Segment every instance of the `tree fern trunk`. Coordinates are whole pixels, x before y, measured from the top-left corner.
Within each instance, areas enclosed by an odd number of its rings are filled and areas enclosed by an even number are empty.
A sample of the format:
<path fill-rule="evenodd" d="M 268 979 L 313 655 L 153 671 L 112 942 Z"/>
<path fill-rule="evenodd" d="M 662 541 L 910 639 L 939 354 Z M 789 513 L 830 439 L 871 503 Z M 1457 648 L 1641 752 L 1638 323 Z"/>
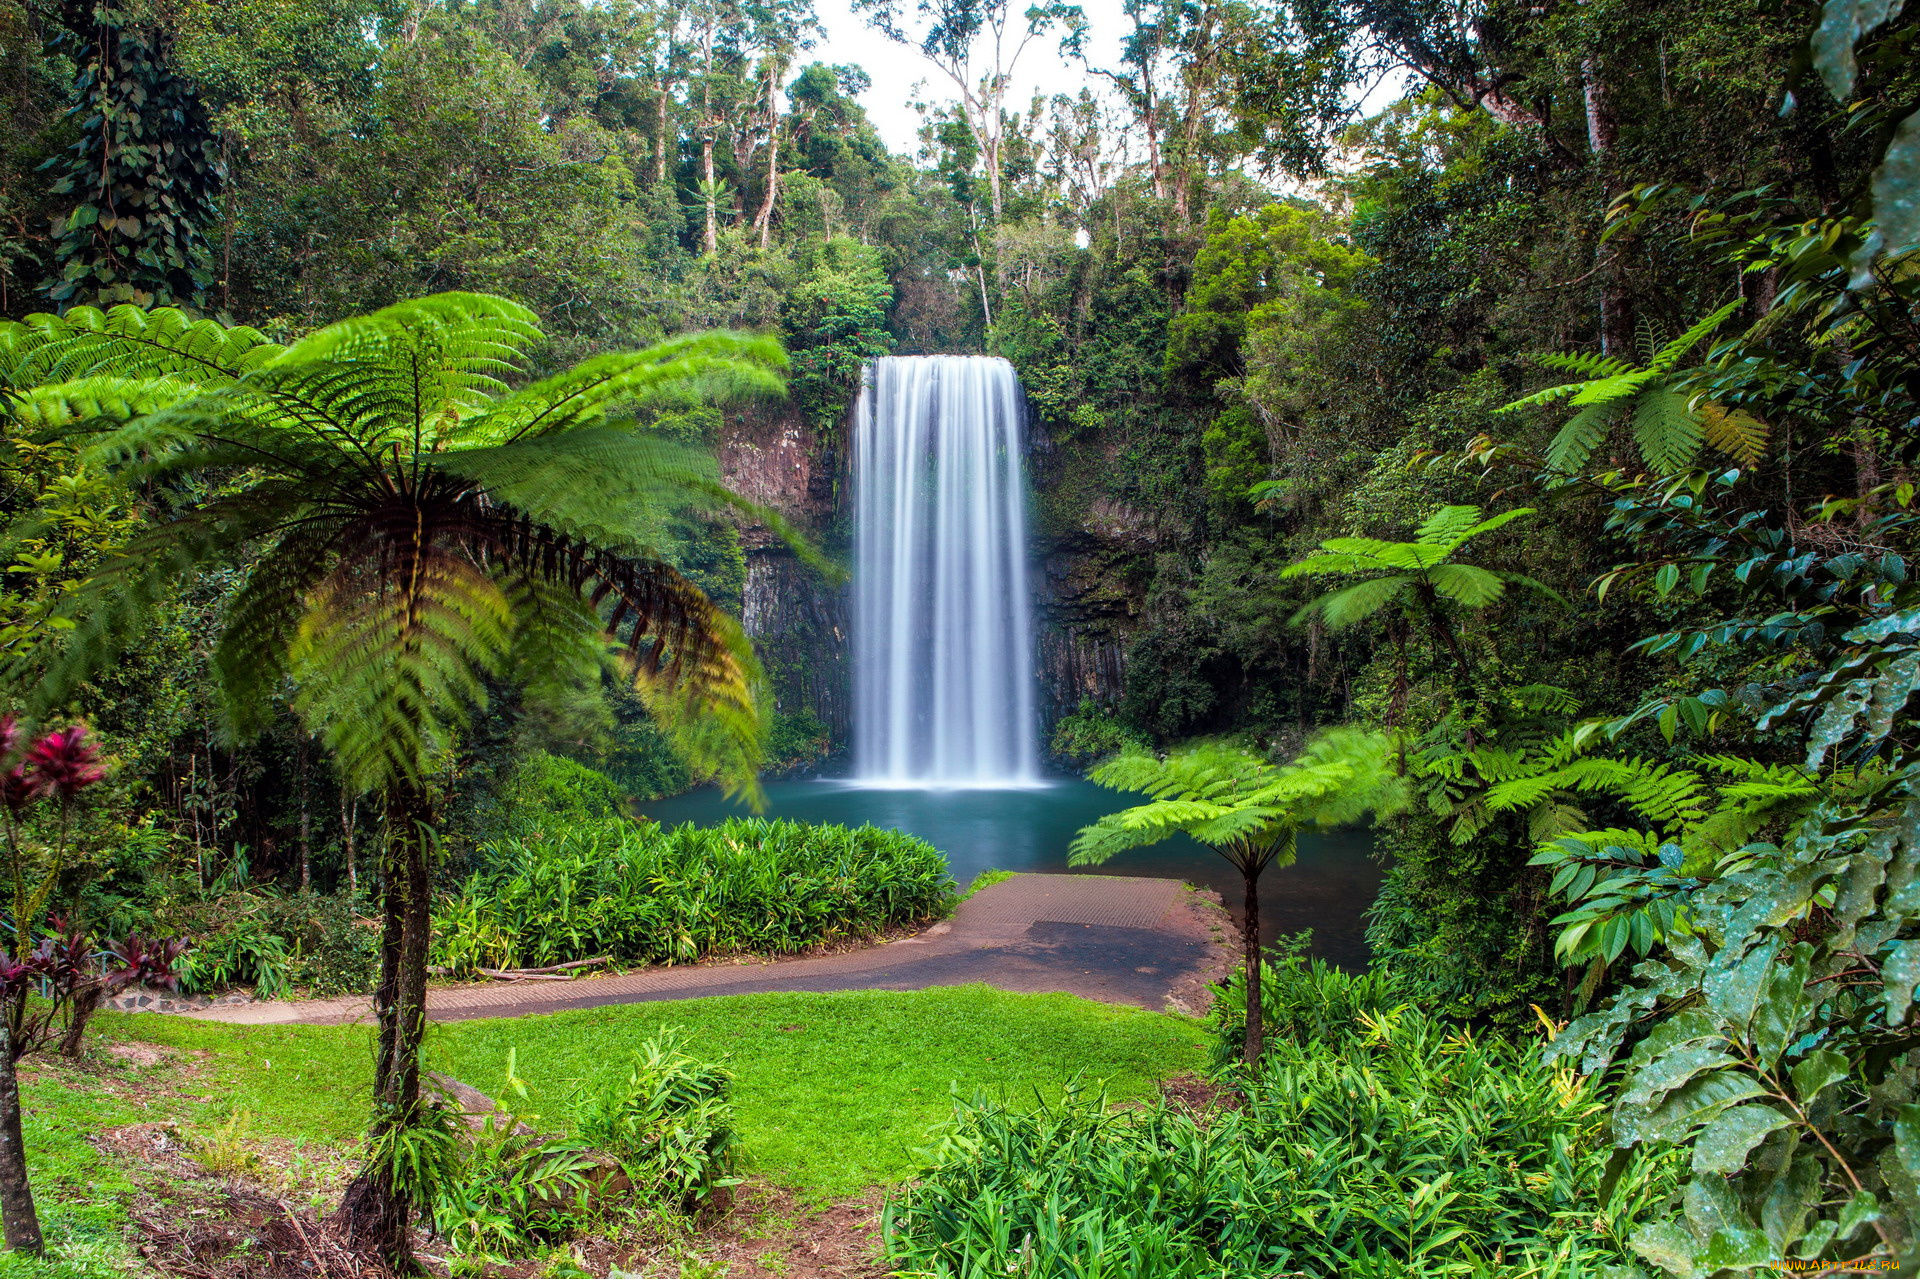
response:
<path fill-rule="evenodd" d="M 4 1223 L 4 1238 L 7 1249 L 35 1253 L 42 1251 L 43 1244 L 25 1159 L 21 1123 L 21 1105 L 15 1068 L 12 1036 L 7 1017 L 0 1017 L 0 1218 Z"/>
<path fill-rule="evenodd" d="M 380 982 L 373 999 L 378 1028 L 374 1082 L 375 1116 L 371 1134 L 375 1137 L 417 1124 L 420 1105 L 420 1051 L 424 1034 L 428 947 L 430 939 L 430 857 L 433 841 L 431 801 L 421 787 L 401 787 L 387 797 L 385 847 L 382 886 L 383 923 Z M 388 1167 L 372 1162 L 353 1180 L 344 1197 L 337 1217 L 352 1247 L 378 1256 L 399 1274 L 415 1271 L 409 1227 L 415 1210 L 406 1187 L 396 1184 Z"/>
<path fill-rule="evenodd" d="M 1242 865 L 1244 893 L 1242 932 L 1243 956 L 1247 1005 L 1245 1014 L 1246 1026 L 1243 1058 L 1246 1066 L 1257 1066 L 1264 1046 L 1263 1006 L 1261 1000 L 1261 967 L 1258 890 L 1260 863 L 1250 859 Z"/>

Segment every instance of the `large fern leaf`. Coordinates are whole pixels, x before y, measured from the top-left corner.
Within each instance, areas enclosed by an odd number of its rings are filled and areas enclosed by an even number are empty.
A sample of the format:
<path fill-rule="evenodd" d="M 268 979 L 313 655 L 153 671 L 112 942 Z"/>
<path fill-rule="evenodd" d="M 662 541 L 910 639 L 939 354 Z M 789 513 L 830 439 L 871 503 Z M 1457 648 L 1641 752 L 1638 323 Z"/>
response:
<path fill-rule="evenodd" d="M 1643 392 L 1635 402 L 1632 421 L 1633 436 L 1643 459 L 1649 468 L 1660 473 L 1671 474 L 1687 469 L 1698 455 L 1703 439 L 1702 424 L 1692 410 L 1685 395 L 1663 386 L 1655 386 Z"/>

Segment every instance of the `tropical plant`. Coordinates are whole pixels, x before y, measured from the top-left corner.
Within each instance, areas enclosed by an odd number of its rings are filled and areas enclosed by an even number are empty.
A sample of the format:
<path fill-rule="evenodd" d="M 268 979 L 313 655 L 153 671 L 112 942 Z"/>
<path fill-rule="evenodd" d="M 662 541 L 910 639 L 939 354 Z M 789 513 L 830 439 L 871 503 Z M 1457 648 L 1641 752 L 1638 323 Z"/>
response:
<path fill-rule="evenodd" d="M 1311 930 L 1278 938 L 1263 958 L 1260 981 L 1263 1036 L 1268 1040 L 1283 1039 L 1303 1045 L 1317 1041 L 1324 1049 L 1335 1048 L 1359 1032 L 1365 1016 L 1381 1014 L 1407 1001 L 1404 982 L 1393 968 L 1377 964 L 1364 974 L 1352 974 L 1305 953 L 1312 941 Z M 1243 969 L 1214 987 L 1215 997 L 1206 1017 L 1212 1037 L 1214 1066 L 1224 1066 L 1243 1057 L 1246 1031 Z"/>
<path fill-rule="evenodd" d="M 583 1140 L 618 1159 L 635 1193 L 648 1201 L 663 1201 L 689 1211 L 717 1190 L 739 1183 L 732 1173 L 735 1158 L 731 1074 L 722 1064 L 698 1060 L 683 1049 L 681 1029 L 669 1027 L 641 1043 L 627 1069 L 609 1074 L 574 1107 L 575 1128 Z"/>
<path fill-rule="evenodd" d="M 1147 792 L 1153 801 L 1109 815 L 1081 830 L 1070 848 L 1071 865 L 1099 864 L 1124 851 L 1185 835 L 1221 854 L 1241 875 L 1243 886 L 1241 926 L 1246 995 L 1245 1064 L 1256 1065 L 1262 1052 L 1261 960 L 1258 883 L 1266 868 L 1293 864 L 1299 830 L 1309 826 L 1334 826 L 1392 814 L 1404 803 L 1405 783 L 1395 766 L 1392 738 L 1380 732 L 1339 727 L 1319 734 L 1292 762 L 1279 766 L 1244 748 L 1214 741 L 1190 746 L 1161 757 L 1140 749 L 1129 750 L 1091 771 L 1090 780 L 1111 789 Z"/>
<path fill-rule="evenodd" d="M 512 390 L 542 334 L 525 307 L 485 294 L 441 294 L 331 325 L 285 347 L 250 329 L 130 306 L 33 317 L 8 333 L 7 412 L 20 430 L 90 435 L 92 459 L 161 495 L 152 522 L 91 578 L 63 656 L 38 680 L 39 699 L 56 704 L 87 674 L 110 665 L 180 580 L 220 564 L 246 565 L 217 635 L 212 670 L 236 732 L 258 732 L 280 696 L 329 751 L 348 789 L 378 796 L 385 833 L 374 1130 L 376 1142 L 418 1118 L 437 766 L 493 682 L 518 683 L 534 701 L 568 705 L 593 699 L 617 662 L 691 756 L 733 788 L 750 786 L 761 744 L 753 658 L 740 629 L 665 559 L 660 526 L 669 511 L 741 511 L 776 524 L 719 484 L 710 458 L 639 431 L 613 414 L 618 407 L 776 393 L 784 358 L 774 340 L 721 333 L 678 337 L 642 351 L 607 354 Z M 348 1190 L 340 1214 L 350 1239 L 408 1266 L 410 1202 L 389 1161 L 373 1161 Z"/>
<path fill-rule="evenodd" d="M 602 956 L 629 963 L 675 963 L 723 953 L 785 954 L 831 940 L 867 936 L 946 913 L 955 890 L 945 857 L 925 842 L 896 831 L 737 818 L 709 829 L 688 824 L 671 830 L 621 820 L 533 825 L 478 850 L 479 869 L 434 912 L 434 962 L 451 972 L 545 965 Z"/>
<path fill-rule="evenodd" d="M 1656 473 L 1671 474 L 1692 466 L 1704 442 L 1741 466 L 1752 466 L 1764 451 L 1768 434 L 1767 426 L 1745 410 L 1732 410 L 1688 394 L 1681 361 L 1741 306 L 1737 298 L 1708 315 L 1672 341 L 1641 352 L 1643 363 L 1638 366 L 1616 356 L 1588 354 L 1536 354 L 1530 358 L 1546 367 L 1584 375 L 1582 380 L 1546 387 L 1500 408 L 1502 413 L 1537 407 L 1563 400 L 1578 410 L 1557 432 L 1544 453 L 1548 465 L 1559 470 L 1583 470 L 1623 416 L 1630 416 L 1632 437 L 1644 464 Z"/>
<path fill-rule="evenodd" d="M 80 793 L 104 780 L 106 772 L 83 724 L 44 734 L 28 745 L 12 713 L 0 720 L 0 800 L 7 858 L 10 956 L 0 959 L 0 1138 L 0 1218 L 8 1248 L 38 1253 L 44 1244 L 32 1195 L 22 1139 L 20 1099 L 14 1063 L 33 1043 L 28 1010 L 29 993 L 39 978 L 56 979 L 75 995 L 88 978 L 83 969 L 91 956 L 50 942 L 44 955 L 33 946 L 36 925 L 73 851 L 73 818 Z M 51 842 L 31 839 L 30 819 L 52 806 L 55 832 Z"/>
<path fill-rule="evenodd" d="M 1317 619 L 1335 631 L 1350 628 L 1397 604 L 1408 622 L 1417 620 L 1451 658 L 1468 690 L 1476 687 L 1475 669 L 1461 646 L 1454 625 L 1447 615 L 1447 604 L 1477 611 L 1499 600 L 1509 585 L 1517 585 L 1563 603 L 1559 595 L 1533 577 L 1461 562 L 1456 558 L 1470 540 L 1535 513 L 1531 508 L 1516 508 L 1485 519 L 1478 505 L 1444 506 L 1417 529 L 1414 542 L 1394 542 L 1362 537 L 1340 537 L 1323 541 L 1317 552 L 1282 569 L 1282 578 L 1329 576 L 1360 579 L 1311 601 L 1292 616 L 1296 626 Z M 1401 682 L 1405 685 L 1405 629 L 1395 636 L 1401 650 Z"/>
<path fill-rule="evenodd" d="M 1041 1279 L 1249 1279 L 1277 1275 L 1586 1279 L 1628 1272 L 1626 1238 L 1637 1219 L 1658 1208 L 1673 1181 L 1671 1159 L 1637 1159 L 1610 1178 L 1604 1102 L 1598 1082 L 1540 1060 L 1535 1044 L 1475 1035 L 1407 1006 L 1366 1011 L 1369 996 L 1339 994 L 1341 981 L 1365 982 L 1334 973 L 1315 984 L 1357 1014 L 1345 1024 L 1302 1007 L 1306 1022 L 1325 1021 L 1333 1035 L 1276 1038 L 1260 1068 L 1240 1077 L 1241 1106 L 1199 1114 L 1168 1104 L 1114 1109 L 1088 1088 L 1071 1089 L 1062 1101 L 1025 1111 L 1000 1098 L 961 1101 L 927 1168 L 887 1205 L 883 1218 L 887 1246 L 899 1274 L 957 1279 L 1009 1273 Z"/>

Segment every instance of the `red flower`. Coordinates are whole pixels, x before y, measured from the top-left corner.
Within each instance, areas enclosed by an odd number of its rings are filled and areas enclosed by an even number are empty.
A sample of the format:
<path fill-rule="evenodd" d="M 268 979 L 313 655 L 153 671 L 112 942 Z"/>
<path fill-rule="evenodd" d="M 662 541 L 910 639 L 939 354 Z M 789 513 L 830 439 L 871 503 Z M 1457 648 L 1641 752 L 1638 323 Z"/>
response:
<path fill-rule="evenodd" d="M 0 717 L 0 759 L 11 757 L 19 745 L 20 731 L 16 716 L 10 712 Z"/>
<path fill-rule="evenodd" d="M 75 724 L 66 730 L 48 733 L 29 750 L 24 765 L 38 789 L 64 800 L 70 799 L 80 791 L 104 779 L 107 771 L 98 761 L 98 749 L 87 742 L 88 731 L 84 725 Z"/>
<path fill-rule="evenodd" d="M 37 775 L 29 774 L 24 766 L 18 766 L 0 775 L 0 801 L 16 816 L 44 793 L 44 787 Z"/>

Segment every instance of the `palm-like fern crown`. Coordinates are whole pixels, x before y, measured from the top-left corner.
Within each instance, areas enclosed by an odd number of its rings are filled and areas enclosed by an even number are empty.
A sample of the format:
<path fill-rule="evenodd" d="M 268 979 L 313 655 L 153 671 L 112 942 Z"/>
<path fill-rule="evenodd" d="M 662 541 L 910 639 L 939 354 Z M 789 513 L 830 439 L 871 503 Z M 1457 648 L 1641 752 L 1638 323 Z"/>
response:
<path fill-rule="evenodd" d="M 90 585 L 62 660 L 39 679 L 42 701 L 62 700 L 80 679 L 114 659 L 175 581 L 213 564 L 250 561 L 245 582 L 228 605 L 213 664 L 237 728 L 257 728 L 272 697 L 292 684 L 296 709 L 324 739 L 352 785 L 370 789 L 419 778 L 497 678 L 519 679 L 539 691 L 598 690 L 604 672 L 620 657 L 648 703 L 714 773 L 746 785 L 760 754 L 752 651 L 736 625 L 666 561 L 658 545 L 664 512 L 734 508 L 780 525 L 723 488 L 710 456 L 670 444 L 609 415 L 622 407 L 779 393 L 786 357 L 774 340 L 722 332 L 681 337 L 635 352 L 602 355 L 557 375 L 512 389 L 541 333 L 527 309 L 496 296 L 450 293 L 406 303 L 322 329 L 289 346 L 172 310 L 79 309 L 0 328 L 0 367 L 9 412 L 22 430 L 86 434 L 90 460 L 172 495 L 171 504 Z"/>
<path fill-rule="evenodd" d="M 1077 865 L 1104 862 L 1121 851 L 1161 842 L 1180 833 L 1216 849 L 1240 849 L 1264 864 L 1270 859 L 1284 865 L 1292 861 L 1294 836 L 1303 825 L 1333 826 L 1397 810 L 1404 802 L 1404 784 L 1393 765 L 1392 739 L 1376 731 L 1346 728 L 1324 731 L 1291 763 L 1279 766 L 1244 748 L 1216 742 L 1198 743 L 1163 757 L 1135 748 L 1094 769 L 1089 778 L 1106 788 L 1145 792 L 1152 801 L 1108 816 L 1081 831 L 1071 847 L 1070 862 Z"/>
<path fill-rule="evenodd" d="M 1546 461 L 1555 471 L 1581 471 L 1621 419 L 1630 420 L 1632 437 L 1644 463 L 1655 472 L 1674 473 L 1691 467 L 1705 444 L 1743 466 L 1753 466 L 1764 452 L 1769 434 L 1766 425 L 1747 413 L 1691 396 L 1680 386 L 1679 364 L 1685 355 L 1722 325 L 1740 305 L 1738 299 L 1709 314 L 1678 337 L 1658 347 L 1648 342 L 1639 365 L 1616 357 L 1587 354 L 1540 354 L 1530 357 L 1545 367 L 1581 375 L 1581 380 L 1549 386 L 1502 407 L 1502 413 L 1564 401 L 1578 410 L 1557 432 L 1547 448 Z"/>
<path fill-rule="evenodd" d="M 1429 589 L 1436 595 L 1469 608 L 1483 608 L 1500 598 L 1509 584 L 1519 584 L 1557 599 L 1556 593 L 1530 577 L 1457 562 L 1453 558 L 1473 539 L 1535 512 L 1530 508 L 1516 508 L 1484 519 L 1478 505 L 1445 506 L 1418 528 L 1414 542 L 1394 542 L 1362 537 L 1343 537 L 1324 540 L 1317 552 L 1284 568 L 1283 578 L 1328 575 L 1362 577 L 1361 581 L 1319 597 L 1296 612 L 1291 620 L 1297 624 L 1318 616 L 1332 629 L 1350 628 L 1393 604 L 1405 602 L 1416 589 Z"/>

